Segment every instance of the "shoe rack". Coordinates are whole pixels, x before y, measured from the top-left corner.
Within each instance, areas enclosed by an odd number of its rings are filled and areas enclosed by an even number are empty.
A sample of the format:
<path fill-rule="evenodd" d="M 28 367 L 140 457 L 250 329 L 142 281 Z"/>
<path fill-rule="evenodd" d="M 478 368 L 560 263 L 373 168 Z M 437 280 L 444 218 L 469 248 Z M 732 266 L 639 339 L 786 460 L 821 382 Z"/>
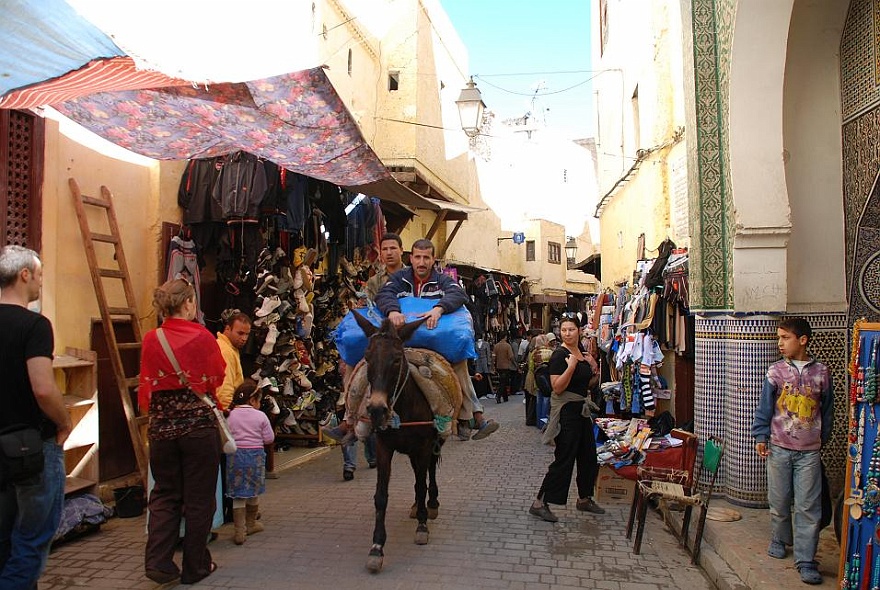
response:
<path fill-rule="evenodd" d="M 321 431 L 321 427 L 317 418 L 308 418 L 302 417 L 296 419 L 297 425 L 297 432 L 286 433 L 276 429 L 276 442 L 283 441 L 305 441 L 310 445 L 315 444 L 319 444 L 323 442 L 323 435 Z M 314 435 L 309 431 L 314 430 Z"/>
<path fill-rule="evenodd" d="M 65 469 L 67 475 L 65 489 L 66 495 L 82 492 L 93 492 L 99 480 L 98 447 L 99 430 L 97 394 L 97 355 L 94 351 L 74 348 L 67 348 L 64 354 L 56 355 L 53 360 L 53 367 L 57 382 L 73 424 L 73 431 L 64 445 Z"/>

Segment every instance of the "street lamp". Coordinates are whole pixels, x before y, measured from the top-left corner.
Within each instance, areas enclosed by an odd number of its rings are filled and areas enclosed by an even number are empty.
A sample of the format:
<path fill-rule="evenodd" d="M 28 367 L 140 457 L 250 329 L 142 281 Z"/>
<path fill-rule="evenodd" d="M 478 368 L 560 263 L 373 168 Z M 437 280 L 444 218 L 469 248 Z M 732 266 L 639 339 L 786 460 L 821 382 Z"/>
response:
<path fill-rule="evenodd" d="M 482 100 L 481 93 L 473 80 L 471 76 L 466 87 L 462 90 L 456 103 L 458 107 L 462 129 L 468 137 L 473 138 L 479 134 L 482 121 L 482 116 L 485 105 Z"/>
<path fill-rule="evenodd" d="M 574 237 L 568 237 L 565 246 L 565 250 L 567 259 L 569 266 L 576 262 L 577 249 L 578 249 L 577 243 Z"/>

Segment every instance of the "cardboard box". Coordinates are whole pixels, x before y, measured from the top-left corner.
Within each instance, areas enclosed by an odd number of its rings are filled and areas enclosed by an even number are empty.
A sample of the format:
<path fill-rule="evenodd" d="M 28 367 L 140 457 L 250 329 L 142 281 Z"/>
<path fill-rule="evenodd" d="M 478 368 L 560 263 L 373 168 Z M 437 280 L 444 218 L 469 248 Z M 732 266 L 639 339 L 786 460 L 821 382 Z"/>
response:
<path fill-rule="evenodd" d="M 596 499 L 597 503 L 620 502 L 628 503 L 632 502 L 636 482 L 619 476 L 609 466 L 601 466 L 598 474 L 596 486 Z"/>

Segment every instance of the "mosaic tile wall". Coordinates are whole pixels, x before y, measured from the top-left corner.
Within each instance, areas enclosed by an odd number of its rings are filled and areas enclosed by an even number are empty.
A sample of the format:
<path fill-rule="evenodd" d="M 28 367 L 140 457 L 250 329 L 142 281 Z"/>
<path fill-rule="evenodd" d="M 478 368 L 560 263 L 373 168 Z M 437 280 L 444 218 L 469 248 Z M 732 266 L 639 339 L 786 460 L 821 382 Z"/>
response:
<path fill-rule="evenodd" d="M 778 358 L 776 351 L 776 317 L 766 316 L 737 317 L 719 316 L 709 318 L 697 316 L 696 324 L 695 409 L 695 428 L 701 440 L 713 434 L 723 436 L 725 443 L 724 480 L 715 486 L 732 503 L 747 506 L 766 506 L 766 478 L 763 462 L 754 452 L 754 442 L 750 434 L 755 409 L 759 401 L 763 379 L 767 366 Z"/>
<path fill-rule="evenodd" d="M 880 212 L 880 197 L 877 180 L 880 163 L 880 86 L 880 41 L 877 32 L 880 27 L 880 0 L 852 0 L 845 24 L 841 42 L 841 97 L 844 117 L 843 134 L 843 180 L 846 250 L 846 268 L 850 311 L 848 324 L 852 325 L 857 318 L 864 317 L 872 321 L 880 320 Z"/>
<path fill-rule="evenodd" d="M 691 251 L 690 278 L 691 308 L 699 310 L 731 310 L 733 299 L 729 272 L 732 272 L 733 206 L 730 190 L 728 132 L 729 65 L 736 0 L 692 0 L 692 11 L 698 178 L 696 190 L 691 191 L 690 205 L 694 246 Z"/>
<path fill-rule="evenodd" d="M 841 72 L 841 89 L 842 119 L 847 122 L 865 110 L 877 105 L 880 100 L 880 51 L 878 51 L 878 28 L 880 28 L 880 0 L 852 0 L 845 25 L 845 33 L 840 44 Z"/>
<path fill-rule="evenodd" d="M 848 420 L 848 382 L 846 373 L 849 354 L 850 339 L 848 334 L 846 313 L 834 314 L 799 314 L 809 321 L 813 329 L 813 337 L 808 349 L 809 353 L 828 367 L 831 372 L 834 384 L 834 424 L 831 439 L 823 448 L 823 460 L 833 497 L 844 487 L 846 456 L 846 443 Z"/>
<path fill-rule="evenodd" d="M 722 316 L 703 317 L 698 315 L 695 320 L 695 346 L 694 429 L 700 441 L 697 465 L 702 459 L 703 445 L 709 436 L 726 437 L 726 419 L 725 414 L 727 391 L 725 385 L 726 363 L 724 336 L 726 332 L 726 318 Z M 722 468 L 716 479 L 716 489 L 722 490 L 725 486 L 727 461 L 722 461 Z M 704 484 L 708 483 L 708 478 L 704 478 L 700 483 Z"/>
<path fill-rule="evenodd" d="M 836 333 L 824 349 L 817 348 L 815 355 L 835 354 L 838 344 L 844 349 L 843 362 L 847 360 L 852 326 L 858 318 L 866 318 L 870 321 L 880 321 L 880 184 L 877 179 L 880 165 L 880 52 L 880 0 L 852 0 L 841 40 L 841 84 L 843 156 L 843 201 L 845 225 L 846 278 L 849 309 L 845 323 L 848 333 L 842 336 Z M 845 464 L 846 431 L 848 418 L 845 369 L 837 370 L 835 357 L 834 377 L 836 386 L 835 422 L 832 445 L 822 453 L 833 489 L 842 487 Z"/>

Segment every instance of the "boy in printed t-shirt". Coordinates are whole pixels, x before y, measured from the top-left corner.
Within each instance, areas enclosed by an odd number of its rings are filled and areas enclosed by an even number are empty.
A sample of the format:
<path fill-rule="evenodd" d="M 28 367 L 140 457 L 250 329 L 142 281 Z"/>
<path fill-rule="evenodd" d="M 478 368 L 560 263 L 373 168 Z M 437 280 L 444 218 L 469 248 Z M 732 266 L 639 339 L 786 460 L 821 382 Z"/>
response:
<path fill-rule="evenodd" d="M 821 511 L 821 447 L 831 435 L 833 416 L 833 391 L 831 375 L 826 366 L 809 356 L 806 351 L 812 332 L 809 323 L 801 318 L 786 318 L 780 322 L 777 330 L 779 351 L 784 358 L 768 368 L 752 428 L 756 452 L 767 461 L 768 499 L 770 507 L 772 536 L 767 552 L 772 558 L 783 559 L 789 546 L 793 546 L 794 560 L 803 583 L 820 584 L 822 580 L 815 557 L 820 529 Z M 792 520 L 792 500 L 794 504 L 794 516 Z"/>

